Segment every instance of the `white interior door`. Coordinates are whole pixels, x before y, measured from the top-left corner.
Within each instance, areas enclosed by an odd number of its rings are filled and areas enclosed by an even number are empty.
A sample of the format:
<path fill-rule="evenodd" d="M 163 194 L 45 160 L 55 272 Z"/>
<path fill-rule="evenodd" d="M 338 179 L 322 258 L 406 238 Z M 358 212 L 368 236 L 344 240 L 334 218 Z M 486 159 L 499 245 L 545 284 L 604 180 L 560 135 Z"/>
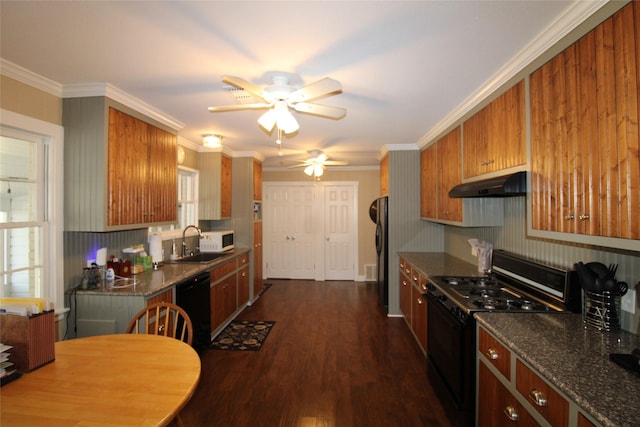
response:
<path fill-rule="evenodd" d="M 315 271 L 314 218 L 314 189 L 313 184 L 301 184 L 299 185 L 270 185 L 266 187 L 263 216 L 263 255 L 265 262 L 264 269 L 266 278 L 314 279 Z"/>
<path fill-rule="evenodd" d="M 355 210 L 354 185 L 325 185 L 324 209 L 325 239 L 324 246 L 324 264 L 325 280 L 354 280 L 355 274 L 355 251 L 356 235 L 355 230 L 357 224 Z"/>
<path fill-rule="evenodd" d="M 328 280 L 354 280 L 356 275 L 357 255 L 357 183 L 277 183 L 265 183 L 263 206 L 263 269 L 265 278 L 278 278 Z"/>

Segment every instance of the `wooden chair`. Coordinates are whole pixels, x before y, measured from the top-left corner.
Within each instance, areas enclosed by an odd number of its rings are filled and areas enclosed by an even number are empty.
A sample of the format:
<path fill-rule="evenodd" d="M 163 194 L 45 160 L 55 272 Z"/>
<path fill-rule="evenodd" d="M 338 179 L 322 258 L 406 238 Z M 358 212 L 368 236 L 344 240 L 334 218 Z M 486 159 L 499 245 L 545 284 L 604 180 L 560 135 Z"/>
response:
<path fill-rule="evenodd" d="M 180 307 L 174 304 L 166 302 L 160 302 L 149 305 L 136 314 L 127 327 L 127 333 L 140 334 L 150 334 L 161 335 L 178 339 L 191 345 L 193 337 L 193 328 L 192 323 L 187 313 Z M 173 421 L 180 427 L 185 427 L 179 412 L 177 413 Z"/>
<path fill-rule="evenodd" d="M 165 302 L 151 304 L 136 314 L 127 327 L 127 333 L 142 334 L 150 334 L 161 335 L 178 339 L 183 341 L 190 345 L 192 344 L 193 336 L 193 328 L 192 323 L 187 313 L 180 307 L 174 304 Z"/>

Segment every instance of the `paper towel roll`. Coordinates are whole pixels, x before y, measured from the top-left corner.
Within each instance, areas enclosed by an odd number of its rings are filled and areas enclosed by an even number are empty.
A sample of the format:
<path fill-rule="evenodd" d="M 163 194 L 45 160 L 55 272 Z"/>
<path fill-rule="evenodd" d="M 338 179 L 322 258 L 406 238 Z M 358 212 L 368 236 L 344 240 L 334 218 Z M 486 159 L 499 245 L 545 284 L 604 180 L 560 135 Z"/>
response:
<path fill-rule="evenodd" d="M 163 261 L 162 241 L 160 235 L 156 234 L 152 234 L 149 238 L 149 254 L 151 255 L 153 263 L 159 263 Z"/>

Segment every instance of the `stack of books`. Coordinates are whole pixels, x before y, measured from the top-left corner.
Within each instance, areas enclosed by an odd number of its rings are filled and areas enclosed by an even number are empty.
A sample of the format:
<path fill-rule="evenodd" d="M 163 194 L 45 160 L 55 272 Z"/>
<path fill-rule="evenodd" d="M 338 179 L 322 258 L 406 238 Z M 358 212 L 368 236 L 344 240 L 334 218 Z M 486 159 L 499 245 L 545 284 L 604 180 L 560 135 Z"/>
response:
<path fill-rule="evenodd" d="M 8 351 L 13 347 L 5 344 L 0 343 L 0 386 L 4 385 L 19 377 L 21 374 L 15 369 L 14 364 L 10 360 L 10 354 Z"/>

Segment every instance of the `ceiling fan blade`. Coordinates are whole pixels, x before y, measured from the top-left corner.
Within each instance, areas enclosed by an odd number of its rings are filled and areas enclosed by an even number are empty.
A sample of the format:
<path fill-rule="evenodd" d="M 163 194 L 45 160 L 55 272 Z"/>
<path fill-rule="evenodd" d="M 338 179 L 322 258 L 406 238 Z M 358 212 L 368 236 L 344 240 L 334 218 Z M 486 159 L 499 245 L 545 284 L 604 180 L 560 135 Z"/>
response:
<path fill-rule="evenodd" d="M 334 79 L 326 77 L 295 91 L 291 94 L 289 99 L 296 102 L 308 101 L 326 95 L 342 91 L 341 83 Z"/>
<path fill-rule="evenodd" d="M 302 163 L 297 165 L 288 166 L 288 168 L 296 168 L 309 166 L 309 164 L 305 162 L 306 163 Z"/>
<path fill-rule="evenodd" d="M 344 117 L 347 111 L 345 108 L 304 102 L 300 102 L 292 105 L 292 108 L 299 112 L 304 113 L 336 119 L 340 119 Z"/>
<path fill-rule="evenodd" d="M 222 81 L 227 84 L 237 87 L 244 90 L 254 96 L 267 102 L 269 101 L 265 97 L 266 92 L 263 88 L 259 87 L 248 81 L 242 78 L 228 75 L 224 75 Z"/>
<path fill-rule="evenodd" d="M 253 104 L 246 104 L 232 105 L 224 106 L 208 107 L 209 112 L 222 112 L 242 110 L 253 109 L 261 109 L 270 108 L 273 104 L 263 103 L 257 103 Z"/>
<path fill-rule="evenodd" d="M 349 164 L 349 162 L 345 161 L 334 161 L 328 160 L 322 163 L 327 166 L 345 166 Z"/>

